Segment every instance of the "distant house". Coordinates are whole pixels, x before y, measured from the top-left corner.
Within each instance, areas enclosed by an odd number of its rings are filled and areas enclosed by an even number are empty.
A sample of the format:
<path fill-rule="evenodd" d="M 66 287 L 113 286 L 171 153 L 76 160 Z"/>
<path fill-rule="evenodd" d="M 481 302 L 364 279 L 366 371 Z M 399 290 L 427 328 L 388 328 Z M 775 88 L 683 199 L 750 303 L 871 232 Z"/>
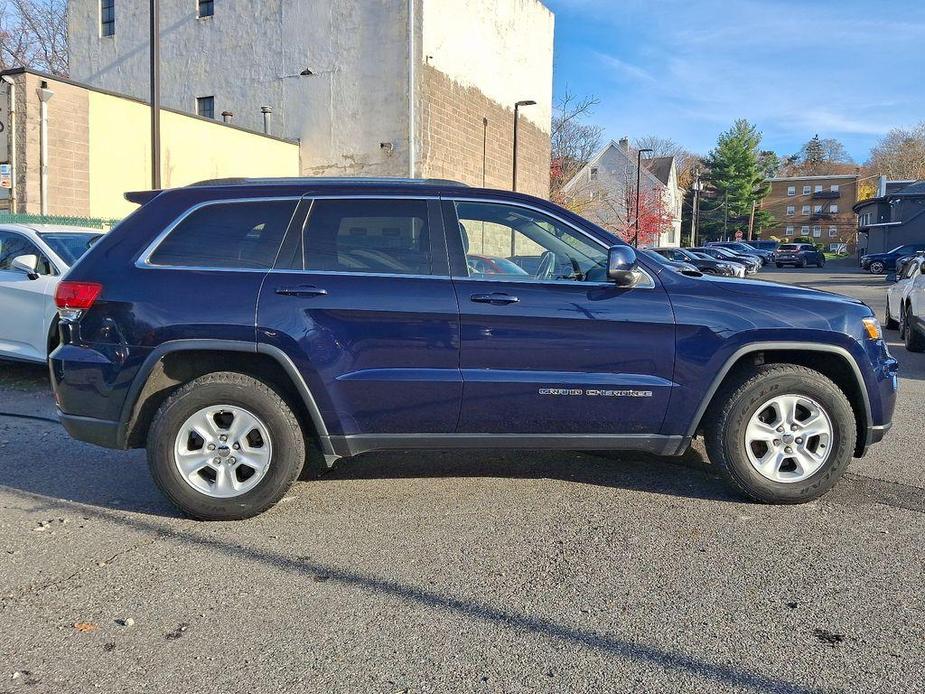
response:
<path fill-rule="evenodd" d="M 884 177 L 880 178 L 877 196 L 859 202 L 852 207 L 858 218 L 858 246 L 868 253 L 884 252 L 907 243 L 925 242 L 925 181 L 889 181 Z"/>
<path fill-rule="evenodd" d="M 635 219 L 636 153 L 625 138 L 618 142 L 612 141 L 593 157 L 562 189 L 563 200 L 569 207 L 596 224 L 627 239 L 632 236 Z M 680 239 L 682 192 L 678 186 L 677 167 L 673 157 L 644 159 L 640 179 L 640 226 L 643 231 L 640 235 L 640 245 L 679 246 Z"/>

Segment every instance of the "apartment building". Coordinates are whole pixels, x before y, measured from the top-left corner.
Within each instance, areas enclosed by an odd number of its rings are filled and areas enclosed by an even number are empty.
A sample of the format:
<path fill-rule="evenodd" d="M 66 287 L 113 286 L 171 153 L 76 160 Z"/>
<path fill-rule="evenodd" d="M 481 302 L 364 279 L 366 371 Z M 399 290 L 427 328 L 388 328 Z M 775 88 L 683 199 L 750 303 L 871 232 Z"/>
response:
<path fill-rule="evenodd" d="M 774 236 L 783 241 L 800 237 L 810 238 L 815 242 L 833 250 L 841 244 L 846 244 L 852 251 L 855 247 L 857 236 L 856 218 L 852 208 L 857 201 L 858 174 L 844 175 L 777 177 L 768 179 L 770 191 L 761 203 L 761 209 L 770 212 L 776 223 L 762 232 L 766 236 Z"/>
<path fill-rule="evenodd" d="M 237 125 L 300 141 L 302 175 L 438 177 L 501 188 L 512 187 L 514 107 L 517 102 L 536 102 L 519 108 L 518 149 L 518 189 L 548 197 L 554 16 L 539 0 L 274 0 L 265 3 L 248 0 L 160 0 L 161 89 L 163 106 L 211 119 L 225 119 Z M 149 94 L 149 3 L 136 0 L 70 0 L 68 14 L 72 78 L 96 87 L 146 100 Z"/>

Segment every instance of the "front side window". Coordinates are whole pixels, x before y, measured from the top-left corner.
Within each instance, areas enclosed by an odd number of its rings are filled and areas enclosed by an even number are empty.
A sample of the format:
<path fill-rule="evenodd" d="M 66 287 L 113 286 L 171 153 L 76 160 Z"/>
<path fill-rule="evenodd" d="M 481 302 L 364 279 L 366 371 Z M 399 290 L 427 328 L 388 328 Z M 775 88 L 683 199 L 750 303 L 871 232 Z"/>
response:
<path fill-rule="evenodd" d="M 115 35 L 115 0 L 100 0 L 100 32 L 102 37 L 110 37 Z"/>
<path fill-rule="evenodd" d="M 194 211 L 181 221 L 158 246 L 147 260 L 150 265 L 220 269 L 269 269 L 273 264 L 296 205 L 296 200 L 232 202 L 209 204 Z"/>
<path fill-rule="evenodd" d="M 214 16 L 214 0 L 197 0 L 197 16 L 200 18 Z"/>
<path fill-rule="evenodd" d="M 50 263 L 36 246 L 28 239 L 18 234 L 0 231 L 0 272 L 20 272 L 12 267 L 12 263 L 15 258 L 26 255 L 34 255 L 38 257 L 39 261 L 37 272 L 43 275 L 49 275 L 54 273 Z"/>
<path fill-rule="evenodd" d="M 497 203 L 473 202 L 457 202 L 455 206 L 458 223 L 458 229 L 467 258 L 467 277 L 475 279 L 511 279 L 527 281 L 607 281 L 607 249 L 570 227 L 534 210 Z M 480 272 L 478 261 L 486 260 L 500 267 L 514 265 L 519 271 L 488 273 Z"/>
<path fill-rule="evenodd" d="M 306 225 L 303 246 L 305 269 L 317 271 L 407 275 L 432 275 L 432 257 L 426 200 L 379 199 L 318 199 L 313 202 Z"/>

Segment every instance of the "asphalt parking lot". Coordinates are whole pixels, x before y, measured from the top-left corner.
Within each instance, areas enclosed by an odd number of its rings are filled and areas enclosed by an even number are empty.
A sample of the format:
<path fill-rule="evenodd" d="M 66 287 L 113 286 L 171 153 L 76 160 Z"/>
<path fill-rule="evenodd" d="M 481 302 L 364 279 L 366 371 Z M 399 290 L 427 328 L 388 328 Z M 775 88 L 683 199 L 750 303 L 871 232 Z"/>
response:
<path fill-rule="evenodd" d="M 57 424 L 39 419 L 0 419 L 0 692 L 216 692 L 825 691 L 925 691 L 925 558 L 925 407 L 925 355 L 907 354 L 893 331 L 890 346 L 902 365 L 902 386 L 894 431 L 863 460 L 855 461 L 836 490 L 815 503 L 796 507 L 759 506 L 730 495 L 697 448 L 680 461 L 629 455 L 536 452 L 372 454 L 339 465 L 320 480 L 300 482 L 277 509 L 247 522 L 202 524 L 179 517 L 150 482 L 142 451 L 114 452 L 71 441 Z M 843 261 L 820 270 L 765 270 L 761 277 L 837 291 L 864 299 L 882 316 L 886 284 Z M 0 363 L 0 411 L 39 417 L 54 417 L 44 369 Z"/>

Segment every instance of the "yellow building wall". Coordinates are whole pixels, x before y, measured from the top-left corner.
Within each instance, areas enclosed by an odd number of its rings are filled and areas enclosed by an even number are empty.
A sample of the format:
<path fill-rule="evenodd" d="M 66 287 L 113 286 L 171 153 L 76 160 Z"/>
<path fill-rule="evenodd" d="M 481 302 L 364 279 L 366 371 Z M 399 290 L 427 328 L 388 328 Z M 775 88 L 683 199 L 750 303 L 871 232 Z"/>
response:
<path fill-rule="evenodd" d="M 161 111 L 162 187 L 178 187 L 206 179 L 234 177 L 279 177 L 300 175 L 299 145 L 263 136 L 194 117 Z M 150 153 L 150 111 L 148 106 L 132 100 L 90 91 L 89 96 L 89 185 L 90 213 L 92 217 L 121 218 L 138 208 L 125 200 L 123 194 L 128 191 L 150 189 L 151 164 Z"/>

